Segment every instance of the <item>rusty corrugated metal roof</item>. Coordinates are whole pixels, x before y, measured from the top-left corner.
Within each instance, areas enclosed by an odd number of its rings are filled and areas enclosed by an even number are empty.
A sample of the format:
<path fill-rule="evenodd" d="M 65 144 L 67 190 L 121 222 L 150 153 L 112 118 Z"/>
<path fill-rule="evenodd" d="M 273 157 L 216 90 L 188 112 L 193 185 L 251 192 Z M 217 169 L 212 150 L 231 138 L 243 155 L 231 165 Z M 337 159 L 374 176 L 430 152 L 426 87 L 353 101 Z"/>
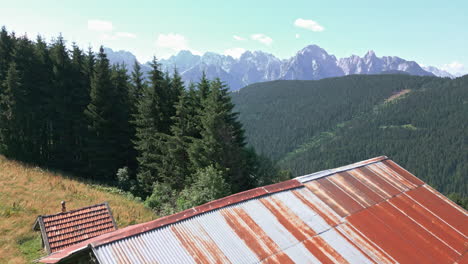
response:
<path fill-rule="evenodd" d="M 467 259 L 468 239 L 468 216 L 466 211 L 387 158 L 379 157 L 343 167 L 311 174 L 281 183 L 255 189 L 234 195 L 160 219 L 126 228 L 88 240 L 42 259 L 43 263 L 56 263 L 76 252 L 90 248 L 100 263 L 328 263 L 464 263 Z"/>
<path fill-rule="evenodd" d="M 107 203 L 102 203 L 66 212 L 62 212 L 57 214 L 39 216 L 35 225 L 40 228 L 42 234 L 42 238 L 47 249 L 51 253 L 56 252 L 94 237 L 113 231 L 117 229 L 116 225 L 109 207 Z"/>

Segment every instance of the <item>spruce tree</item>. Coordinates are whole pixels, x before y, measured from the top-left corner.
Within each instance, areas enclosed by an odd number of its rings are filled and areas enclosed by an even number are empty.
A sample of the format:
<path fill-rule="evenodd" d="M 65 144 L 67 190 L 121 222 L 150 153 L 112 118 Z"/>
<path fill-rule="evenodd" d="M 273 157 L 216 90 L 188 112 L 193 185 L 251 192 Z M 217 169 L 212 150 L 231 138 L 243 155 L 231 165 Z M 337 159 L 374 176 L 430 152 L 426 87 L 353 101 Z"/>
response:
<path fill-rule="evenodd" d="M 141 65 L 135 60 L 133 67 L 133 70 L 131 74 L 130 97 L 130 98 L 132 105 L 132 113 L 133 115 L 137 113 L 137 105 L 138 103 L 142 98 L 144 90 L 145 83 L 143 73 L 141 69 Z"/>
<path fill-rule="evenodd" d="M 50 58 L 50 54 L 48 45 L 42 37 L 38 36 L 35 45 L 35 54 L 38 64 L 35 70 L 35 81 L 37 93 L 37 122 L 36 133 L 38 140 L 36 148 L 38 149 L 39 154 L 37 157 L 37 162 L 43 165 L 47 165 L 50 160 L 50 144 L 51 128 L 52 128 L 50 120 L 52 114 L 53 108 L 51 101 L 53 86 L 53 79 L 52 62 Z"/>
<path fill-rule="evenodd" d="M 197 85 L 198 91 L 200 95 L 200 102 L 201 102 L 207 98 L 210 92 L 210 81 L 207 79 L 206 74 L 203 70 L 201 78 L 198 84 Z"/>
<path fill-rule="evenodd" d="M 117 109 L 114 106 L 115 96 L 111 79 L 111 72 L 108 60 L 101 45 L 94 69 L 94 73 L 91 82 L 91 92 L 90 96 L 91 100 L 85 111 L 88 125 L 88 137 L 86 142 L 88 158 L 88 173 L 95 175 L 95 178 L 103 180 L 111 180 L 114 175 L 121 164 L 116 164 L 116 143 L 113 134 L 116 133 L 113 118 Z"/>
<path fill-rule="evenodd" d="M 175 69 L 172 81 L 172 88 L 173 96 L 178 95 L 178 99 L 173 99 L 175 103 L 174 108 L 174 113 L 171 119 L 172 119 L 171 134 L 167 137 L 166 148 L 166 154 L 162 157 L 163 160 L 160 172 L 160 176 L 173 188 L 180 191 L 186 183 L 187 185 L 186 178 L 191 173 L 190 168 L 190 162 L 187 150 L 193 139 L 191 131 L 197 124 L 193 121 L 193 116 L 194 109 L 191 109 L 192 105 L 189 104 L 189 94 L 185 92 L 183 83 L 180 76 Z"/>
<path fill-rule="evenodd" d="M 113 65 L 112 70 L 111 79 L 114 92 L 113 106 L 115 110 L 112 119 L 115 126 L 113 135 L 112 135 L 116 143 L 116 150 L 115 154 L 116 163 L 125 166 L 135 168 L 135 155 L 131 140 L 133 131 L 130 123 L 131 121 L 131 105 L 129 83 L 127 72 L 124 64 Z"/>
<path fill-rule="evenodd" d="M 83 172 L 83 168 L 86 164 L 87 160 L 86 156 L 85 141 L 87 130 L 86 119 L 83 113 L 90 101 L 87 75 L 86 64 L 86 57 L 81 49 L 73 43 L 71 62 L 71 73 L 70 78 L 74 81 L 69 88 L 70 92 L 71 102 L 68 109 L 71 128 L 70 130 L 72 134 L 70 145 L 72 146 L 68 155 L 69 155 L 70 165 L 72 166 L 71 170 L 78 172 Z"/>
<path fill-rule="evenodd" d="M 75 84 L 72 78 L 72 65 L 68 50 L 65 41 L 61 35 L 53 43 L 50 50 L 50 57 L 52 62 L 53 72 L 53 81 L 50 99 L 51 109 L 50 113 L 51 131 L 51 157 L 50 166 L 67 170 L 73 169 L 73 160 L 69 154 L 74 145 L 73 128 L 73 120 L 71 120 L 71 110 L 70 106 L 73 105 L 72 88 Z"/>
<path fill-rule="evenodd" d="M 18 121 L 15 133 L 18 147 L 15 151 L 17 154 L 15 158 L 28 162 L 32 162 L 35 163 L 38 155 L 37 141 L 38 141 L 36 130 L 38 126 L 38 109 L 39 103 L 37 99 L 39 95 L 37 87 L 36 78 L 37 61 L 34 50 L 34 44 L 25 36 L 24 36 L 16 40 L 15 49 L 13 55 L 13 59 L 15 63 L 19 80 L 21 80 L 21 85 L 18 86 L 15 94 L 19 95 L 15 103 L 15 107 L 17 110 L 15 119 Z"/>
<path fill-rule="evenodd" d="M 9 70 L 9 64 L 12 60 L 14 47 L 14 36 L 11 36 L 7 31 L 4 25 L 1 29 L 0 34 L 0 81 L 6 80 L 5 79 L 6 75 L 8 70 Z M 1 90 L 1 84 L 0 86 L 0 92 Z"/>
<path fill-rule="evenodd" d="M 5 81 L 2 83 L 4 88 L 0 96 L 0 152 L 8 157 L 16 158 L 20 149 L 20 143 L 18 139 L 17 129 L 19 129 L 20 123 L 18 109 L 19 104 L 17 100 L 21 100 L 22 95 L 19 87 L 21 86 L 15 62 L 11 63 L 7 72 Z"/>
<path fill-rule="evenodd" d="M 252 181 L 250 178 L 250 168 L 245 147 L 245 140 L 242 126 L 237 119 L 237 113 L 233 112 L 234 105 L 232 103 L 227 88 L 219 79 L 215 79 L 210 86 L 210 91 L 207 98 L 203 102 L 204 106 L 204 110 L 201 116 L 201 139 L 196 140 L 190 147 L 189 154 L 193 165 L 196 169 L 207 167 L 211 165 L 218 170 L 222 171 L 226 170 L 225 180 L 230 186 L 232 192 L 238 192 L 252 187 Z"/>
<path fill-rule="evenodd" d="M 91 80 L 94 74 L 95 60 L 96 59 L 91 47 L 88 47 L 88 51 L 86 53 L 84 60 L 84 70 L 86 85 L 88 89 L 88 98 L 91 90 Z"/>
<path fill-rule="evenodd" d="M 134 142 L 135 148 L 138 153 L 138 173 L 137 177 L 143 191 L 144 195 L 151 193 L 153 184 L 161 180 L 157 172 L 161 166 L 161 157 L 164 153 L 165 141 L 165 136 L 160 132 L 168 128 L 164 128 L 163 109 L 161 99 L 161 90 L 164 84 L 164 76 L 160 69 L 160 65 L 154 56 L 151 66 L 152 68 L 149 74 L 150 83 L 144 88 L 142 97 L 138 103 L 138 112 L 134 121 L 136 132 L 136 138 Z"/>

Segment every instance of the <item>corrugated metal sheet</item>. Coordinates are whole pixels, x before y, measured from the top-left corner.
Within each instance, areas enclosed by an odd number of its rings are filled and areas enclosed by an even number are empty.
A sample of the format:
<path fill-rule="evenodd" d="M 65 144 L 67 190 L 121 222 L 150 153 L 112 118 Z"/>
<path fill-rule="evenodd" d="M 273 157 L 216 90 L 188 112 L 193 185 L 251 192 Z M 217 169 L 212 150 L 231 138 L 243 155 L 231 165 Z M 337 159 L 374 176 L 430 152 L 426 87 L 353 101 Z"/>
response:
<path fill-rule="evenodd" d="M 263 187 L 228 197 L 161 219 L 116 231 L 84 242 L 43 259 L 44 263 L 55 263 L 74 252 L 84 249 L 90 245 L 99 263 L 315 263 L 466 263 L 468 221 L 467 212 L 385 157 L 380 157 L 343 167 L 301 177 L 275 185 Z"/>
<path fill-rule="evenodd" d="M 115 223 L 107 203 L 104 203 L 78 209 L 76 210 L 50 215 L 39 216 L 37 221 L 41 229 L 42 235 L 47 248 L 51 252 L 59 251 L 70 246 L 100 235 L 116 230 Z"/>

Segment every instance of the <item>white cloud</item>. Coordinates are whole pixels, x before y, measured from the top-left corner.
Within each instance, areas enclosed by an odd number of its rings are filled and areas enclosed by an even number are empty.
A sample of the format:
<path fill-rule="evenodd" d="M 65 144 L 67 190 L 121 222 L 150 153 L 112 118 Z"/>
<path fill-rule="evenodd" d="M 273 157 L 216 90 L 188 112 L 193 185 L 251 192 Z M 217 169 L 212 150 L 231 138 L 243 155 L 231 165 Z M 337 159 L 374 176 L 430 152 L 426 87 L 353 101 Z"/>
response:
<path fill-rule="evenodd" d="M 115 33 L 104 33 L 99 35 L 99 39 L 102 40 L 106 41 L 110 40 L 129 39 L 135 39 L 136 37 L 136 35 L 132 33 L 126 32 L 117 32 Z"/>
<path fill-rule="evenodd" d="M 240 36 L 234 35 L 233 34 L 233 38 L 238 41 L 244 41 L 247 39 L 245 38 Z"/>
<path fill-rule="evenodd" d="M 229 48 L 231 49 L 227 49 L 224 51 L 224 55 L 227 55 L 237 59 L 238 58 L 246 51 L 244 48 Z"/>
<path fill-rule="evenodd" d="M 157 39 L 156 44 L 158 47 L 167 48 L 174 50 L 174 51 L 187 50 L 189 49 L 187 40 L 184 36 L 179 34 L 170 33 L 168 34 L 159 34 Z"/>
<path fill-rule="evenodd" d="M 315 32 L 319 32 L 324 31 L 324 27 L 312 20 L 308 20 L 300 18 L 299 18 L 295 20 L 294 24 L 297 28 L 298 27 L 310 30 Z"/>
<path fill-rule="evenodd" d="M 273 39 L 266 35 L 262 34 L 258 33 L 260 34 L 255 34 L 251 35 L 251 39 L 255 40 L 266 45 L 271 45 L 271 44 L 273 41 Z"/>
<path fill-rule="evenodd" d="M 197 55 L 202 55 L 202 53 L 189 47 L 188 40 L 183 35 L 175 33 L 170 33 L 168 34 L 159 34 L 156 41 L 156 47 L 158 48 L 157 53 L 158 57 L 163 58 L 167 58 L 179 51 L 184 50 L 189 50 L 192 54 Z"/>
<path fill-rule="evenodd" d="M 102 40 L 106 41 L 109 40 L 117 40 L 117 37 L 115 35 L 111 34 L 104 33 L 100 35 L 99 34 L 99 39 Z"/>
<path fill-rule="evenodd" d="M 88 30 L 95 31 L 112 31 L 113 29 L 113 27 L 112 22 L 108 21 L 98 20 L 88 20 Z"/>
<path fill-rule="evenodd" d="M 132 33 L 126 32 L 116 32 L 115 35 L 117 38 L 128 38 L 135 39 L 136 37 L 136 35 Z"/>
<path fill-rule="evenodd" d="M 298 39 L 300 38 L 300 34 L 295 34 L 295 38 Z"/>
<path fill-rule="evenodd" d="M 457 61 L 453 61 L 453 62 L 446 64 L 445 64 L 440 68 L 452 74 L 457 75 L 463 75 L 461 74 L 465 73 L 465 66 L 461 63 Z"/>

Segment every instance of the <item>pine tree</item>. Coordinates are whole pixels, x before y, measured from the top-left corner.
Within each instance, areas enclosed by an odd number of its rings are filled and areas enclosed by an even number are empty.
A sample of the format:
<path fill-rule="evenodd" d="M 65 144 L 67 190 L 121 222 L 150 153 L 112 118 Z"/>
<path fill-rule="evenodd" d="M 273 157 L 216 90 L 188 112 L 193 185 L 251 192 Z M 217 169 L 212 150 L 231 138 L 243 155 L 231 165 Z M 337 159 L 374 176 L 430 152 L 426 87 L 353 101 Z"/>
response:
<path fill-rule="evenodd" d="M 160 99 L 161 105 L 161 123 L 159 131 L 164 134 L 169 135 L 170 133 L 170 128 L 172 124 L 171 118 L 175 112 L 174 105 L 176 101 L 173 101 L 177 98 L 173 98 L 172 93 L 172 80 L 168 72 L 163 73 L 163 79 L 159 89 L 156 90 Z"/>
<path fill-rule="evenodd" d="M 70 152 L 74 145 L 73 130 L 73 120 L 71 120 L 70 106 L 73 105 L 72 88 L 75 84 L 72 78 L 72 65 L 68 50 L 65 41 L 61 35 L 53 43 L 50 50 L 50 56 L 53 66 L 53 80 L 52 89 L 50 97 L 50 104 L 51 108 L 49 113 L 51 126 L 51 158 L 50 165 L 53 167 L 68 170 L 73 169 L 73 161 L 71 157 Z"/>
<path fill-rule="evenodd" d="M 197 85 L 198 91 L 200 95 L 200 98 L 201 102 L 207 98 L 210 92 L 210 81 L 207 79 L 206 74 L 203 70 L 202 75 L 202 76 L 198 84 Z"/>
<path fill-rule="evenodd" d="M 7 72 L 6 79 L 3 84 L 4 89 L 0 95 L 0 152 L 9 157 L 17 158 L 20 147 L 20 143 L 17 139 L 18 135 L 16 130 L 20 127 L 18 115 L 18 105 L 22 95 L 19 87 L 21 86 L 15 62 L 11 63 Z"/>
<path fill-rule="evenodd" d="M 86 65 L 86 57 L 76 44 L 73 44 L 71 63 L 71 73 L 70 78 L 74 81 L 69 88 L 70 90 L 71 103 L 68 109 L 68 118 L 70 121 L 72 137 L 72 142 L 70 142 L 71 148 L 69 154 L 70 165 L 72 166 L 71 170 L 78 172 L 83 172 L 83 168 L 87 163 L 85 144 L 85 140 L 87 132 L 86 119 L 83 113 L 90 102 L 87 74 Z"/>
<path fill-rule="evenodd" d="M 201 116 L 201 139 L 196 140 L 190 147 L 189 154 L 193 165 L 196 169 L 203 168 L 211 165 L 220 170 L 227 169 L 226 176 L 226 181 L 231 187 L 231 192 L 237 192 L 252 187 L 252 181 L 250 177 L 251 169 L 247 157 L 244 134 L 241 123 L 237 120 L 237 113 L 233 112 L 234 105 L 232 103 L 226 87 L 219 79 L 215 79 L 210 86 L 210 91 L 207 98 L 203 101 L 204 107 L 204 111 Z"/>
<path fill-rule="evenodd" d="M 51 124 L 50 119 L 53 108 L 50 100 L 53 94 L 53 80 L 52 63 L 50 56 L 49 47 L 42 37 L 38 36 L 35 47 L 35 54 L 38 64 L 35 70 L 35 81 L 37 93 L 37 121 L 36 134 L 38 139 L 37 146 L 39 154 L 37 157 L 37 162 L 43 165 L 47 165 L 50 160 L 50 148 Z"/>
<path fill-rule="evenodd" d="M 14 42 L 15 41 L 14 36 L 10 36 L 7 31 L 4 25 L 1 29 L 0 34 L 0 81 L 6 80 L 5 79 L 6 75 L 8 70 L 9 70 L 9 64 L 12 60 L 13 58 Z M 0 92 L 1 90 L 1 84 L 0 86 Z"/>
<path fill-rule="evenodd" d="M 91 81 L 91 100 L 85 111 L 88 122 L 88 128 L 89 132 L 86 144 L 88 157 L 88 173 L 96 175 L 95 178 L 103 180 L 112 180 L 112 178 L 121 164 L 116 164 L 116 143 L 113 134 L 116 133 L 113 118 L 117 109 L 114 106 L 115 98 L 111 78 L 111 72 L 108 60 L 101 45 L 94 70 L 95 70 Z"/>
<path fill-rule="evenodd" d="M 88 47 L 88 50 L 85 56 L 84 61 L 84 70 L 86 85 L 88 89 L 88 98 L 91 90 L 91 80 L 94 74 L 95 60 L 95 56 L 93 52 L 91 47 Z"/>
<path fill-rule="evenodd" d="M 16 44 L 13 56 L 19 80 L 21 80 L 21 84 L 17 88 L 16 94 L 19 95 L 15 103 L 17 111 L 15 119 L 18 121 L 15 133 L 18 147 L 15 151 L 17 155 L 15 158 L 28 162 L 36 162 L 38 154 L 37 142 L 38 140 L 36 130 L 38 123 L 38 101 L 37 99 L 39 95 L 37 87 L 36 78 L 37 61 L 34 50 L 34 44 L 25 36 L 24 36 L 16 40 Z"/>
<path fill-rule="evenodd" d="M 163 110 L 160 92 L 164 83 L 164 76 L 155 57 L 151 64 L 152 69 L 149 74 L 150 79 L 150 83 L 144 88 L 142 97 L 138 104 L 138 112 L 135 118 L 136 138 L 134 142 L 135 148 L 138 153 L 138 173 L 137 178 L 145 195 L 151 193 L 153 184 L 161 180 L 158 174 L 158 170 L 161 166 L 161 155 L 163 155 L 165 145 L 163 131 L 168 128 L 164 128 Z"/>
<path fill-rule="evenodd" d="M 184 83 L 181 76 L 178 71 L 175 67 L 173 73 L 172 78 L 170 84 L 170 91 L 169 95 L 170 107 L 170 111 L 168 115 L 170 117 L 171 121 L 171 125 L 173 124 L 172 117 L 175 116 L 176 112 L 176 105 L 177 105 L 181 95 L 182 95 L 185 90 Z"/>
<path fill-rule="evenodd" d="M 187 108 L 188 114 L 191 125 L 185 129 L 187 129 L 186 134 L 194 138 L 201 138 L 201 121 L 200 117 L 203 112 L 204 107 L 201 101 L 201 97 L 199 92 L 195 84 L 191 83 L 188 88 L 185 100 L 185 107 Z"/>
<path fill-rule="evenodd" d="M 113 86 L 115 99 L 113 103 L 113 106 L 115 110 L 112 118 L 115 125 L 113 136 L 116 146 L 115 159 L 117 160 L 117 164 L 122 164 L 120 165 L 135 167 L 135 154 L 131 140 L 133 135 L 131 124 L 131 105 L 129 83 L 127 72 L 124 64 L 119 64 L 112 67 L 111 81 Z"/>
<path fill-rule="evenodd" d="M 173 189 L 181 190 L 186 183 L 186 177 L 191 174 L 190 167 L 190 162 L 187 150 L 193 139 L 191 131 L 197 125 L 194 121 L 192 115 L 195 111 L 189 103 L 189 94 L 185 92 L 183 83 L 180 76 L 176 70 L 174 70 L 172 85 L 173 96 L 178 95 L 178 99 L 175 100 L 174 113 L 172 117 L 171 135 L 167 137 L 166 149 L 166 153 L 163 157 L 162 165 L 160 171 L 160 176 L 168 182 Z"/>
<path fill-rule="evenodd" d="M 144 92 L 145 87 L 145 83 L 143 73 L 140 65 L 136 59 L 133 66 L 133 70 L 130 76 L 129 91 L 129 98 L 128 96 L 129 104 L 129 139 L 132 144 L 129 150 L 129 155 L 131 158 L 127 168 L 121 168 L 127 173 L 127 177 L 126 182 L 122 182 L 121 184 L 134 191 L 138 187 L 136 183 L 136 171 L 138 166 L 136 158 L 138 154 L 132 142 L 135 142 L 136 138 L 136 119 L 138 112 L 138 103 L 142 100 Z"/>
<path fill-rule="evenodd" d="M 134 116 L 137 112 L 137 106 L 138 102 L 142 99 L 145 84 L 144 79 L 143 73 L 141 69 L 141 65 L 135 60 L 133 67 L 133 70 L 131 74 L 130 96 L 130 98 L 132 105 L 132 113 Z"/>

